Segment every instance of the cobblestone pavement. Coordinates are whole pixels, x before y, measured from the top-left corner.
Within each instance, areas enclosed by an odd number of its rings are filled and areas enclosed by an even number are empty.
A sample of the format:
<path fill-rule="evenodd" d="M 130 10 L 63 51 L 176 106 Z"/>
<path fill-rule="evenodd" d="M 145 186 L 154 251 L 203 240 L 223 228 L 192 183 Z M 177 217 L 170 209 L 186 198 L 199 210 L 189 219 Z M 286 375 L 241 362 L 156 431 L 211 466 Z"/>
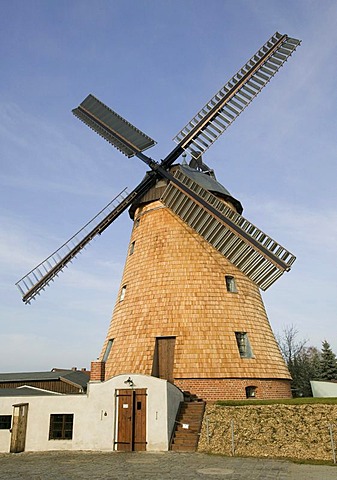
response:
<path fill-rule="evenodd" d="M 157 453 L 81 452 L 54 452 L 32 453 L 25 452 L 20 454 L 0 454 L 0 479 L 9 480 L 78 480 L 94 480 L 125 479 L 150 480 L 154 479 L 163 480 L 169 479 L 176 480 L 239 480 L 243 479 L 252 480 L 286 480 L 290 479 L 303 480 L 337 480 L 337 466 L 305 465 L 295 464 L 282 460 L 246 458 L 234 458 L 196 453 L 177 453 L 173 452 Z"/>

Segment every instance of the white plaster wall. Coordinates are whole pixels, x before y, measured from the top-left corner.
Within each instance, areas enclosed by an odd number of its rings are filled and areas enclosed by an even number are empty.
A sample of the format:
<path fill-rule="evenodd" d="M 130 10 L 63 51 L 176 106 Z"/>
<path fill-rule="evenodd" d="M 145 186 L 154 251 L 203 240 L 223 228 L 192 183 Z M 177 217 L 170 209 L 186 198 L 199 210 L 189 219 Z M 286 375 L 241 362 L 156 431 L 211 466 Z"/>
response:
<path fill-rule="evenodd" d="M 337 383 L 332 382 L 318 381 L 310 381 L 313 394 L 313 397 L 337 397 Z"/>
<path fill-rule="evenodd" d="M 102 402 L 90 398 L 85 395 L 66 395 L 62 396 L 2 397 L 0 401 L 0 408 L 1 414 L 12 414 L 13 409 L 12 405 L 18 403 L 28 403 L 27 429 L 25 451 L 72 450 L 79 450 L 83 449 L 98 450 L 112 450 L 113 409 L 111 405 L 108 409 L 108 416 L 101 416 Z M 72 440 L 48 440 L 49 434 L 50 414 L 58 414 L 56 413 L 68 414 L 66 413 L 74 414 L 73 436 Z M 0 433 L 0 450 L 8 453 L 10 444 L 10 432 L 1 430 Z"/>
<path fill-rule="evenodd" d="M 15 403 L 22 403 L 22 397 L 20 402 L 13 402 L 11 396 L 10 401 L 8 401 L 8 397 L 0 397 L 0 415 L 12 415 L 13 413 L 13 409 L 12 405 Z M 11 434 L 9 430 L 2 430 L 1 428 L 0 433 L 0 452 L 9 452 L 10 446 L 10 444 Z"/>
<path fill-rule="evenodd" d="M 164 451 L 168 450 L 171 431 L 169 425 L 174 425 L 174 422 L 181 398 L 183 398 L 183 394 L 178 388 L 164 380 L 150 376 L 129 373 L 115 376 L 106 383 L 111 382 L 114 389 L 130 389 L 125 382 L 129 377 L 133 380 L 135 389 L 140 388 L 147 388 L 147 415 L 146 419 L 147 447 L 147 451 Z M 105 384 L 90 384 L 90 388 L 99 387 Z"/>
<path fill-rule="evenodd" d="M 117 376 L 105 382 L 93 382 L 88 384 L 88 391 L 86 395 L 76 395 L 0 397 L 0 415 L 13 415 L 13 404 L 28 403 L 27 431 L 26 436 L 26 451 L 71 450 L 114 450 L 114 442 L 115 390 L 128 388 L 124 381 L 130 376 L 134 383 L 134 388 L 146 388 L 148 393 L 147 400 L 147 451 L 164 451 L 168 449 L 171 425 L 173 424 L 182 393 L 175 387 L 165 380 L 143 375 L 135 375 L 131 373 Z M 48 440 L 50 417 L 53 413 L 65 414 L 69 413 L 74 414 L 73 440 Z M 6 430 L 0 430 L 0 452 L 8 452 L 10 447 L 10 432 Z"/>

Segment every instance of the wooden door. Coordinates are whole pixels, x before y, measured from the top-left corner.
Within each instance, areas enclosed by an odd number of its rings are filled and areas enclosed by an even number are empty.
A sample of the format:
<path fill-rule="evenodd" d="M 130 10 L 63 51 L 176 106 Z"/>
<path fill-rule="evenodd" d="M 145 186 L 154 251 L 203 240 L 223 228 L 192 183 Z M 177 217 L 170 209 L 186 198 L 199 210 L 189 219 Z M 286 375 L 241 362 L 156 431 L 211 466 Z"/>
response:
<path fill-rule="evenodd" d="M 175 337 L 163 337 L 161 338 L 157 338 L 157 350 L 158 372 L 158 377 L 167 380 L 173 384 L 174 378 L 173 374 L 174 364 Z"/>
<path fill-rule="evenodd" d="M 132 434 L 133 424 L 132 420 L 133 414 L 133 391 L 125 389 L 126 390 L 119 390 L 117 394 L 118 412 L 118 419 L 117 442 L 117 450 L 122 451 L 132 451 Z"/>
<path fill-rule="evenodd" d="M 138 451 L 146 451 L 146 395 L 147 397 L 146 389 L 136 389 L 134 392 L 134 400 L 133 404 L 134 410 L 134 429 L 133 450 Z"/>
<path fill-rule="evenodd" d="M 13 416 L 11 439 L 10 452 L 13 453 L 19 453 L 24 451 L 25 449 L 26 433 L 27 423 L 28 407 L 28 403 L 22 404 L 14 405 Z"/>
<path fill-rule="evenodd" d="M 116 446 L 118 451 L 146 451 L 146 389 L 137 389 L 135 390 L 125 389 L 117 391 L 117 410 L 118 414 L 117 433 L 117 437 Z"/>

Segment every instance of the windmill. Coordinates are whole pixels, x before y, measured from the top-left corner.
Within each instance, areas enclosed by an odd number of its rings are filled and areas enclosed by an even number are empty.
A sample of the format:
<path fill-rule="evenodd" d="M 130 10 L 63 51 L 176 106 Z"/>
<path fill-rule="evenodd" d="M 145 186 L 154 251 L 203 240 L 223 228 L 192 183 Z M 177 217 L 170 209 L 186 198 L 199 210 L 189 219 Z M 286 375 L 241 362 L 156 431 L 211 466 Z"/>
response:
<path fill-rule="evenodd" d="M 266 316 L 259 289 L 266 290 L 295 262 L 295 256 L 241 215 L 243 206 L 216 179 L 213 171 L 204 163 L 202 155 L 233 122 L 270 80 L 299 45 L 301 41 L 276 32 L 250 59 L 210 100 L 175 137 L 176 147 L 159 163 L 142 152 L 155 145 L 155 141 L 90 94 L 72 113 L 129 158 L 135 156 L 147 164 L 150 170 L 136 188 L 129 193 L 125 189 L 69 240 L 15 284 L 21 291 L 24 303 L 30 303 L 94 237 L 100 234 L 125 210 L 130 207 L 130 215 L 135 221 L 124 273 L 112 320 L 101 356 L 106 372 L 106 378 L 133 368 L 140 372 L 169 379 L 183 388 L 187 385 L 192 390 L 203 391 L 209 379 L 246 378 L 246 392 L 254 392 L 259 379 L 275 379 L 289 385 L 289 375 L 280 355 Z M 185 159 L 180 166 L 174 163 L 185 152 L 192 156 L 188 166 Z M 228 318 L 229 330 L 224 334 L 220 317 Z M 226 306 L 221 306 L 224 296 L 223 289 L 230 294 Z M 197 388 L 193 385 L 198 379 L 204 380 Z M 234 311 L 238 321 L 230 319 Z M 208 302 L 214 293 L 215 301 Z M 192 336 L 199 330 L 198 339 Z M 206 337 L 211 330 L 213 337 Z M 234 373 L 242 367 L 242 373 Z"/>

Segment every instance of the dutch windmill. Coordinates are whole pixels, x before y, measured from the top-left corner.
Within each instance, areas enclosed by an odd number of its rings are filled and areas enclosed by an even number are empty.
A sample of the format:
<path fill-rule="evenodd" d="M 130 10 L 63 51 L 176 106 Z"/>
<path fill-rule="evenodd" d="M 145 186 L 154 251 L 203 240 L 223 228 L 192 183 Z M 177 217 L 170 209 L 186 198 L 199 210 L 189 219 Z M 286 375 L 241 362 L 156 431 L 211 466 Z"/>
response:
<path fill-rule="evenodd" d="M 153 140 L 90 94 L 72 113 L 129 158 L 135 155 L 149 166 L 150 170 L 131 194 L 124 190 L 68 241 L 45 260 L 17 282 L 25 303 L 30 303 L 96 235 L 100 234 L 125 210 L 130 207 L 130 215 L 134 222 L 129 251 L 118 297 L 101 358 L 107 378 L 125 371 L 135 371 L 169 379 L 181 387 L 205 395 L 210 381 L 221 380 L 223 385 L 243 381 L 244 388 L 267 391 L 270 380 L 285 397 L 289 389 L 289 375 L 279 352 L 265 312 L 259 289 L 266 290 L 286 271 L 290 269 L 296 257 L 241 215 L 243 206 L 216 179 L 213 171 L 203 162 L 202 155 L 231 124 L 270 80 L 300 44 L 298 40 L 276 32 L 251 58 L 211 99 L 175 137 L 176 147 L 159 163 L 142 152 L 156 144 Z M 174 164 L 185 151 L 192 157 L 190 163 Z"/>

